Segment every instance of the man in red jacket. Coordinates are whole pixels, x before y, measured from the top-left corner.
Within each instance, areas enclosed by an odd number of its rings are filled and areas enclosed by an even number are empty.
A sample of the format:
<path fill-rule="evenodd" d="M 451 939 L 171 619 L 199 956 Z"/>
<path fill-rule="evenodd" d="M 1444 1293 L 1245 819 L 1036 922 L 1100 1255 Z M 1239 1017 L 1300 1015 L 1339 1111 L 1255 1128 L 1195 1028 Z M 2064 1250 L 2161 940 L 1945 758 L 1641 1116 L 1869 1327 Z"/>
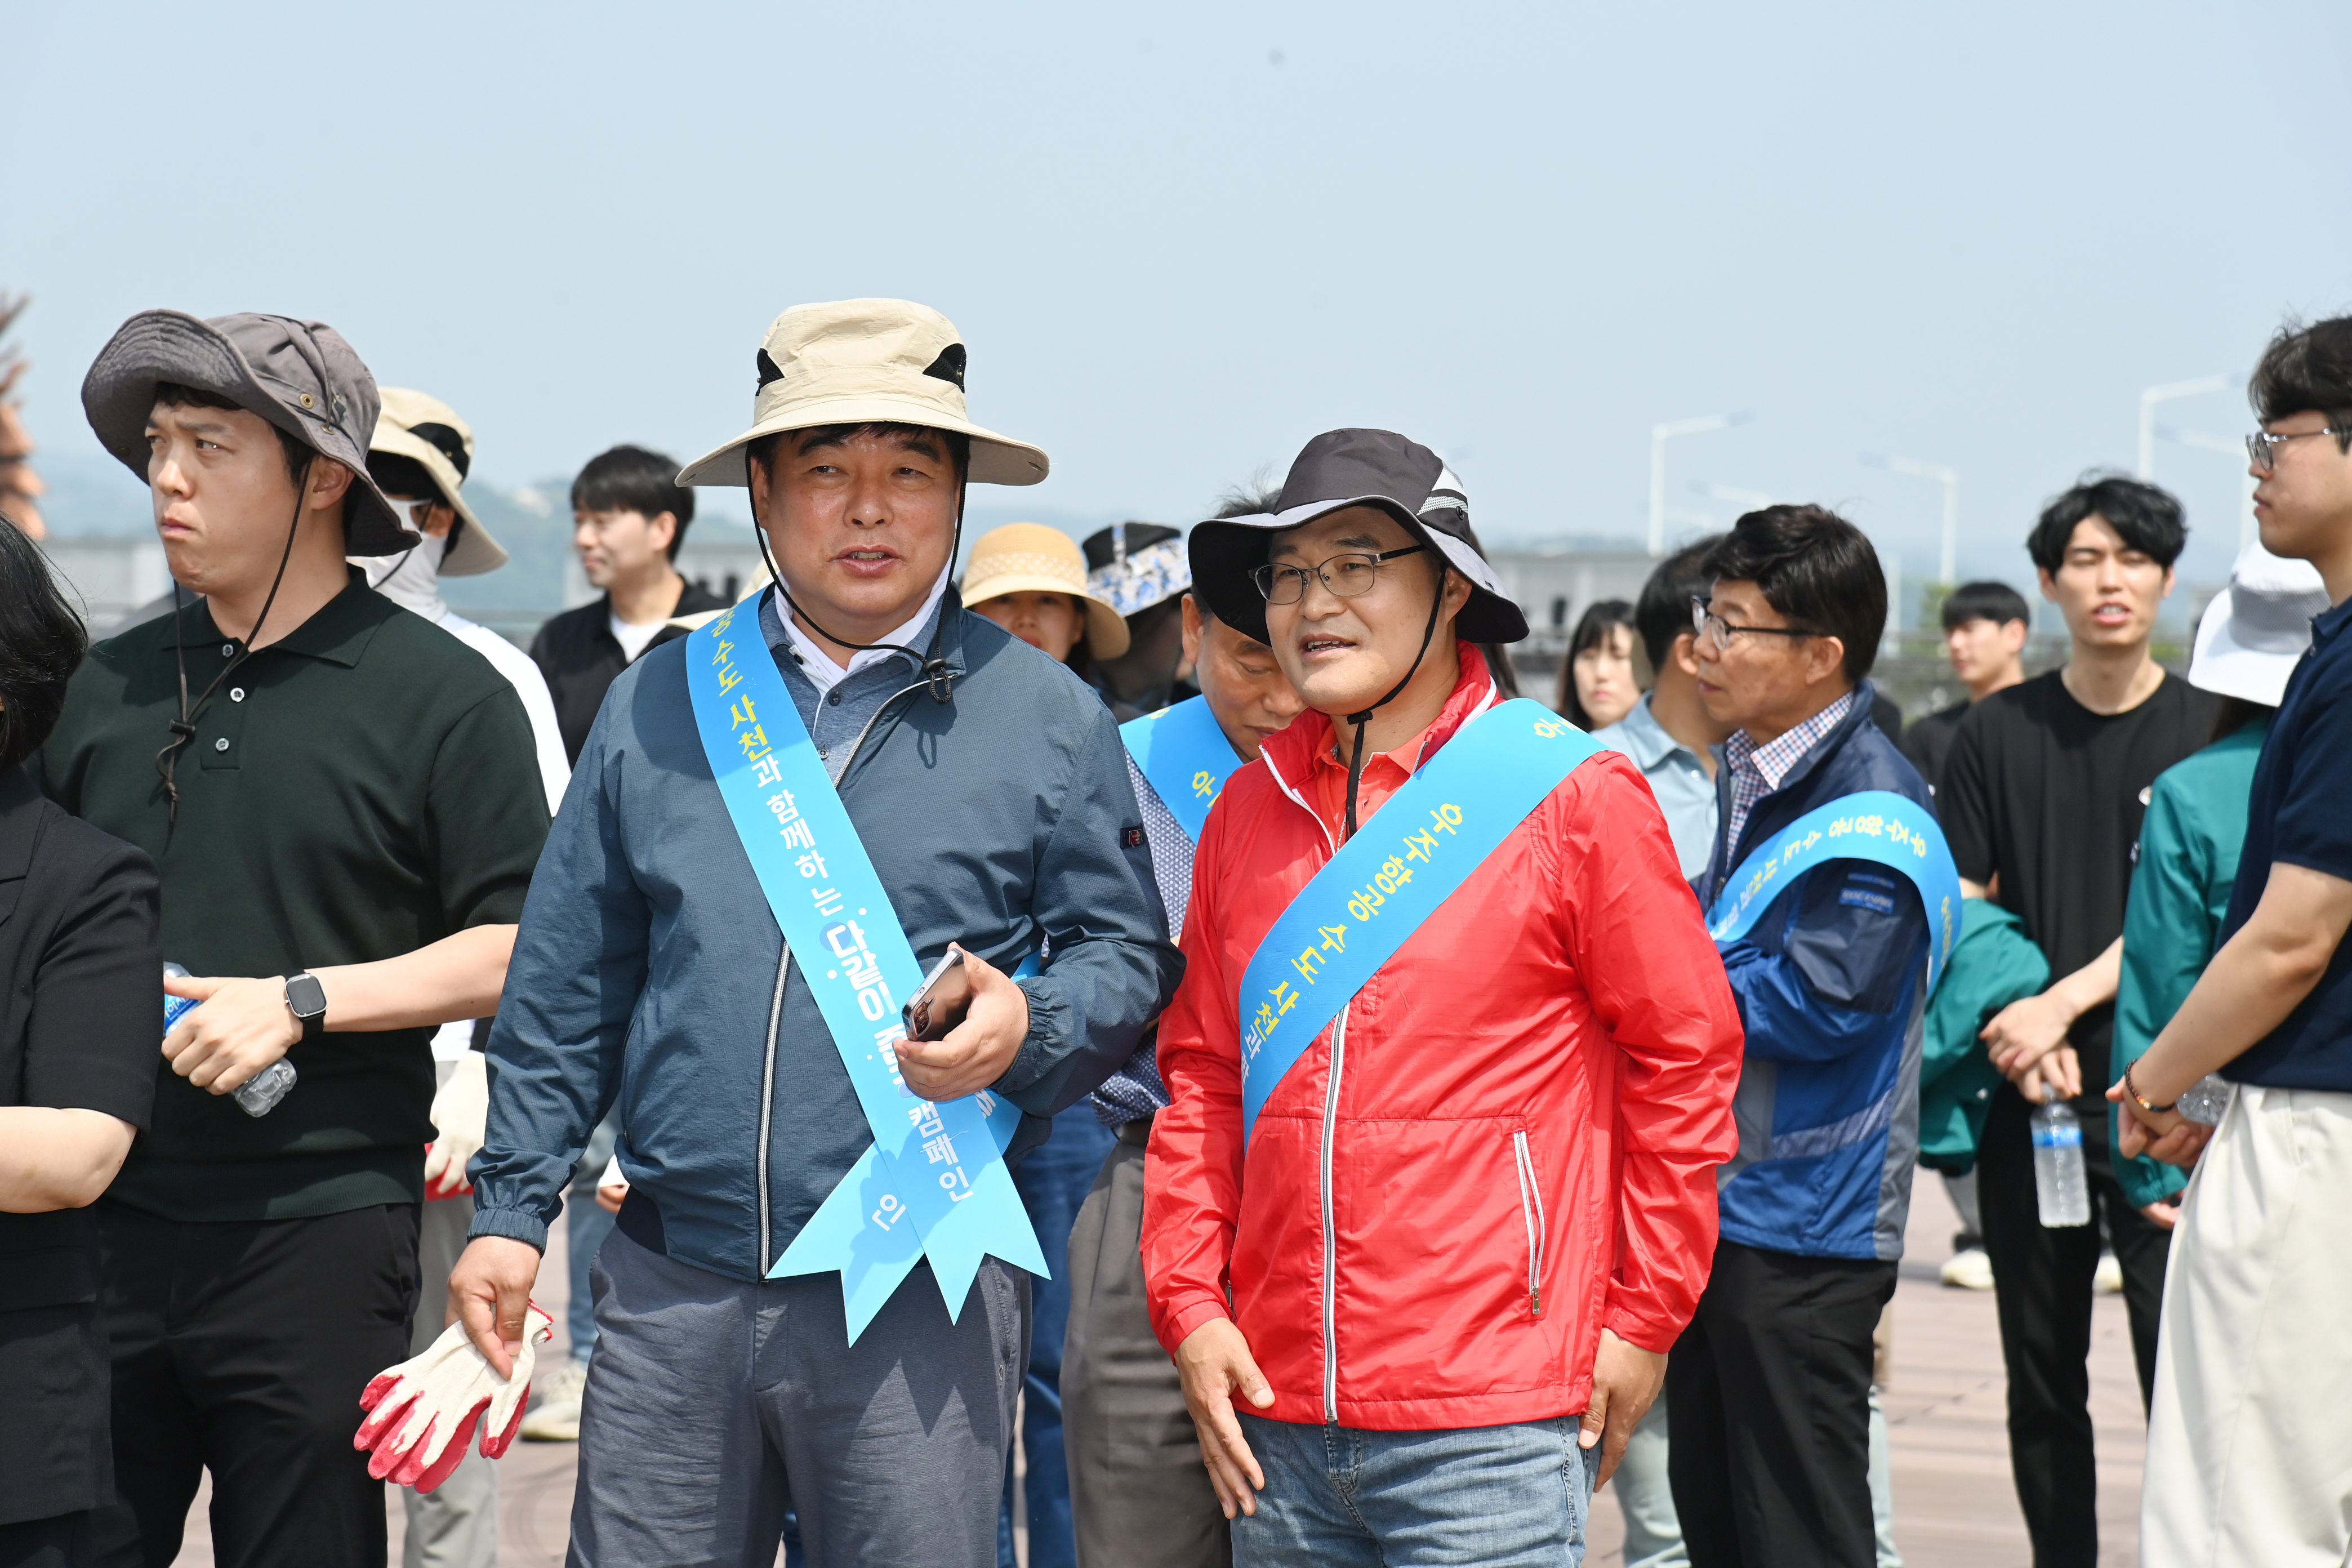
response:
<path fill-rule="evenodd" d="M 1172 1098 L 1148 1145 L 1142 1247 L 1157 1335 L 1175 1357 L 1239 1563 L 1579 1561 L 1589 1499 L 1661 1386 L 1665 1355 L 1697 1303 L 1716 1242 L 1716 1168 L 1738 1145 L 1729 1107 L 1741 1060 L 1738 1016 L 1657 805 L 1633 766 L 1530 703 L 1505 704 L 1474 643 L 1523 639 L 1527 624 L 1479 554 L 1459 482 L 1429 450 L 1386 432 L 1341 429 L 1307 444 L 1271 514 L 1200 524 L 1190 538 L 1195 587 L 1229 623 L 1266 642 L 1310 709 L 1228 782 L 1202 832 L 1184 934 L 1187 976 L 1160 1028 L 1160 1065 Z"/>

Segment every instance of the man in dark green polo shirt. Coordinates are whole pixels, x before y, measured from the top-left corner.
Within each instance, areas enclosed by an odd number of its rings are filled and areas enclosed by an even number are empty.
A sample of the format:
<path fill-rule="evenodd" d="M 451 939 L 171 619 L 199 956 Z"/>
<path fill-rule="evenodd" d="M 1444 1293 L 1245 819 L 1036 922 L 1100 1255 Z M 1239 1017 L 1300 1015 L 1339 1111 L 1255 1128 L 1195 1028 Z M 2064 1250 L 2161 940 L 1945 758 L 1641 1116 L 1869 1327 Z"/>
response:
<path fill-rule="evenodd" d="M 166 1036 L 153 1124 L 98 1208 L 112 1360 L 117 1505 L 99 1516 L 99 1554 L 106 1563 L 168 1564 L 203 1470 L 211 1470 L 215 1560 L 226 1564 L 384 1563 L 383 1491 L 351 1443 L 369 1377 L 406 1356 L 425 1146 L 432 1138 L 432 1026 L 494 1012 L 525 892 L 549 820 L 527 717 L 510 685 L 472 648 L 369 590 L 344 555 L 394 553 L 411 542 L 407 520 L 368 479 L 364 454 L 379 409 L 373 378 L 331 328 L 272 316 L 194 317 L 152 310 L 126 322 L 86 379 L 84 404 L 100 441 L 147 480 L 173 578 L 204 597 L 94 647 L 36 765 L 45 792 L 71 812 L 148 851 L 162 871 L 163 952 L 198 977 L 171 987 L 202 1004 Z M 275 1108 L 252 1116 L 233 1092 L 284 1058 L 299 1078 Z"/>

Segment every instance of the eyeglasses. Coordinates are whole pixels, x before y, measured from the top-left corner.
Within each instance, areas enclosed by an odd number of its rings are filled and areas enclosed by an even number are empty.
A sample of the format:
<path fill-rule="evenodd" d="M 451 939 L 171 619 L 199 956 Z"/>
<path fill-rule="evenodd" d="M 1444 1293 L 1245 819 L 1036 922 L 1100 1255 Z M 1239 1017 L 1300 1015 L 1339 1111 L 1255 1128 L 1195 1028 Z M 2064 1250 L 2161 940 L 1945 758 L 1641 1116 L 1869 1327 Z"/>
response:
<path fill-rule="evenodd" d="M 1335 597 L 1352 597 L 1365 595 L 1375 585 L 1379 567 L 1384 563 L 1424 552 L 1431 547 L 1418 544 L 1402 549 L 1380 552 L 1349 552 L 1336 555 L 1313 567 L 1265 565 L 1253 569 L 1249 577 L 1268 604 L 1286 605 L 1303 601 L 1308 578 L 1314 577 Z"/>
<path fill-rule="evenodd" d="M 1707 609 L 1707 601 L 1694 595 L 1690 599 L 1692 626 L 1700 637 L 1719 651 L 1727 651 L 1734 635 L 1746 634 L 1797 639 L 1811 638 L 1822 635 L 1809 630 L 1735 625 Z"/>
<path fill-rule="evenodd" d="M 2309 436 L 2335 436 L 2341 441 L 2352 437 L 2352 429 L 2330 426 L 2320 430 L 2285 434 L 2275 434 L 2259 431 L 2246 437 L 2245 442 L 2250 459 L 2256 469 L 2266 474 L 2273 469 L 2275 448 L 2285 442 Z"/>

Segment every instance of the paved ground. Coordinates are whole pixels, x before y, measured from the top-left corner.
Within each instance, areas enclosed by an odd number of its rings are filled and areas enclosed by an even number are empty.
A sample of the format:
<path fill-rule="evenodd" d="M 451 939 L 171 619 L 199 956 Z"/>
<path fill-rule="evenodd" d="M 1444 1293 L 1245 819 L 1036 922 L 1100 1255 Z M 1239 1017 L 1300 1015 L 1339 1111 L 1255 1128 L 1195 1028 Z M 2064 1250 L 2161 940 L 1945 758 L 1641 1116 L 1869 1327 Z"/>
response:
<path fill-rule="evenodd" d="M 1943 1289 L 1933 1278 L 1957 1225 L 1938 1182 L 1923 1174 L 1912 1213 L 1909 1261 L 1895 1300 L 1892 1374 L 1885 1394 L 1893 1448 L 1897 1542 L 1910 1568 L 2025 1568 L 2031 1557 L 2010 1477 L 2003 1419 L 2004 1385 L 1991 1296 Z M 2121 1301 L 2107 1296 L 2096 1303 L 2092 1365 L 2093 1407 L 2100 1457 L 2102 1565 L 2126 1568 L 2137 1562 L 2136 1519 L 2144 1429 Z M 520 1443 L 502 1462 L 502 1568 L 561 1568 L 567 1535 L 574 1451 L 571 1446 Z M 1612 1500 L 1605 1490 L 1596 1510 L 1596 1536 L 1588 1562 L 1601 1568 L 1621 1565 L 1622 1527 Z M 178 1563 L 210 1568 L 213 1559 L 200 1496 Z M 540 1300 L 562 1319 L 563 1261 L 560 1240 L 542 1275 Z M 394 1563 L 399 1562 L 403 1513 L 396 1493 L 387 1498 Z"/>

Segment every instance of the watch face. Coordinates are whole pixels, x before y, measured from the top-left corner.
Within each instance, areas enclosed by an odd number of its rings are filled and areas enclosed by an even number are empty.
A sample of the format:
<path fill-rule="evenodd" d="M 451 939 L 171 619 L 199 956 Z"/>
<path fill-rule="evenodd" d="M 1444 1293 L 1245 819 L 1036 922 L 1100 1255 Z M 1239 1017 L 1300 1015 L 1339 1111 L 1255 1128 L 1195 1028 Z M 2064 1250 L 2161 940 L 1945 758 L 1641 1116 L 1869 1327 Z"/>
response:
<path fill-rule="evenodd" d="M 322 984 L 313 976 L 306 973 L 289 977 L 286 983 L 286 994 L 289 1007 L 296 1016 L 306 1018 L 324 1013 L 326 1005 Z"/>

